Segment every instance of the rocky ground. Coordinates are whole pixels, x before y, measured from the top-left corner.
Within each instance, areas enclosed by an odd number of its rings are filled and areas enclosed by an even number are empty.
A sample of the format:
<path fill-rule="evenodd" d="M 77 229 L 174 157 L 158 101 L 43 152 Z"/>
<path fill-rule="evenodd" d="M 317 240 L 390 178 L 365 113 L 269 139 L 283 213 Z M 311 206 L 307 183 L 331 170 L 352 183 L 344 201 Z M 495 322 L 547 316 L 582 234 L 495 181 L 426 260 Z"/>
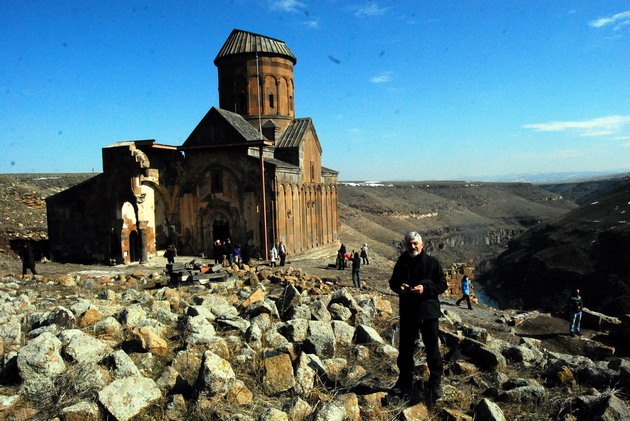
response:
<path fill-rule="evenodd" d="M 418 351 L 418 391 L 402 397 L 387 392 L 396 377 L 396 297 L 386 289 L 391 268 L 376 262 L 361 269 L 367 286 L 363 291 L 351 287 L 350 271 L 333 269 L 323 260 L 292 260 L 287 267 L 272 269 L 263 264 L 226 270 L 227 279 L 203 285 L 192 283 L 166 285 L 165 260 L 159 256 L 142 265 L 108 267 L 42 263 L 37 266 L 40 276 L 19 278 L 20 261 L 5 261 L 0 277 L 2 377 L 0 389 L 0 416 L 10 420 L 97 419 L 176 420 L 180 419 L 301 420 L 369 419 L 380 420 L 501 420 L 590 420 L 603 411 L 618 413 L 619 421 L 630 415 L 623 390 L 630 385 L 630 363 L 621 357 L 624 348 L 611 348 L 609 332 L 586 329 L 581 339 L 566 336 L 567 322 L 548 314 L 501 311 L 475 304 L 473 310 L 455 306 L 456 296 L 443 296 L 442 351 L 446 362 L 445 395 L 435 403 L 420 393 L 426 373 L 421 344 Z M 194 258 L 179 255 L 176 261 L 186 263 Z"/>

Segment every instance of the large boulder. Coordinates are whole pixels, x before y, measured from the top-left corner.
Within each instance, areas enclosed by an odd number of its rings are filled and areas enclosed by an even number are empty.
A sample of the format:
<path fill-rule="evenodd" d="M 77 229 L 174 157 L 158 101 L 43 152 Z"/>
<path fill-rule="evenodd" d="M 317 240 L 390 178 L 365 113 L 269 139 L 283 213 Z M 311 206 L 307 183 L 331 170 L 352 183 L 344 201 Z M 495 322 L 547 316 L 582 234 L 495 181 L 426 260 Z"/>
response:
<path fill-rule="evenodd" d="M 36 380 L 40 378 L 51 378 L 63 373 L 66 369 L 66 365 L 61 355 L 62 342 L 51 333 L 42 333 L 42 334 L 26 343 L 17 353 L 17 365 L 21 379 L 27 382 Z"/>
<path fill-rule="evenodd" d="M 141 412 L 162 396 L 160 390 L 152 379 L 140 376 L 131 376 L 125 378 L 119 379 L 112 382 L 98 393 L 99 401 L 116 420 L 121 421 L 127 421 Z"/>
<path fill-rule="evenodd" d="M 234 385 L 236 378 L 232 367 L 229 362 L 210 351 L 204 352 L 201 374 L 201 384 L 203 388 L 202 393 L 212 396 L 225 396 Z"/>

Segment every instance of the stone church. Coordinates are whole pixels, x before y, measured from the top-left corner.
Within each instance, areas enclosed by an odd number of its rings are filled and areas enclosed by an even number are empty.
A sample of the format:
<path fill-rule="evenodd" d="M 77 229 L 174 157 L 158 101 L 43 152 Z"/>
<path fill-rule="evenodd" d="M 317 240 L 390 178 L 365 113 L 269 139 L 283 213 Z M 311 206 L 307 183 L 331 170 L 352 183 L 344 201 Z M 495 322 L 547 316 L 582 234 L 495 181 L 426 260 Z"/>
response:
<path fill-rule="evenodd" d="M 230 239 L 234 245 L 241 244 L 245 257 L 264 258 L 274 243 L 282 240 L 291 254 L 296 254 L 337 242 L 338 228 L 337 197 L 337 172 L 321 165 L 322 148 L 311 118 L 295 118 L 293 69 L 297 59 L 283 41 L 240 30 L 233 30 L 213 62 L 218 69 L 219 107 L 212 107 L 180 146 L 159 144 L 154 140 L 122 141 L 102 149 L 103 173 L 46 199 L 51 259 L 60 261 L 127 263 L 145 260 L 160 253 L 169 243 L 174 244 L 180 254 L 213 256 L 213 241 Z"/>

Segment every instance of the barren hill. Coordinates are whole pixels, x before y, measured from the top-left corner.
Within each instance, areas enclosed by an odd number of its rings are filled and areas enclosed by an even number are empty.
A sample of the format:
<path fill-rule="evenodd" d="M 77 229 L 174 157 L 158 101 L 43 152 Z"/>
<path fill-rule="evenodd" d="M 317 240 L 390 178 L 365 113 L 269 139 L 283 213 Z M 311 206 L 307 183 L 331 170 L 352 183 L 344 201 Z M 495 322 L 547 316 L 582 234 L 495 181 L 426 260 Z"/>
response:
<path fill-rule="evenodd" d="M 536 187 L 527 183 L 498 183 L 434 181 L 430 182 L 362 183 L 340 183 L 339 188 L 340 238 L 350 249 L 357 249 L 367 241 L 373 255 L 384 260 L 394 259 L 399 254 L 400 238 L 406 231 L 417 230 L 423 234 L 429 250 L 447 265 L 453 262 L 462 262 L 470 259 L 479 260 L 495 256 L 504 250 L 510 238 L 541 222 L 561 215 L 576 207 L 572 202 L 562 199 L 560 195 Z M 45 198 L 90 178 L 96 174 L 1 174 L 0 180 L 0 248 L 9 254 L 9 239 L 29 237 L 38 240 L 47 238 Z"/>
<path fill-rule="evenodd" d="M 587 307 L 613 315 L 630 313 L 630 227 L 630 179 L 622 182 L 597 199 L 587 203 L 556 220 L 538 225 L 510 242 L 508 250 L 497 258 L 493 270 L 486 274 L 488 287 L 504 305 L 512 307 L 557 309 L 562 308 L 571 289 L 580 288 Z"/>
<path fill-rule="evenodd" d="M 446 264 L 466 261 L 470 259 L 479 260 L 496 255 L 504 250 L 510 238 L 541 222 L 557 217 L 576 207 L 573 203 L 562 199 L 559 195 L 536 187 L 528 183 L 492 183 L 451 181 L 431 182 L 362 183 L 341 183 L 339 187 L 340 238 L 353 248 L 367 242 L 372 250 L 391 260 L 399 254 L 400 240 L 405 232 L 416 230 L 424 236 L 428 249 Z"/>

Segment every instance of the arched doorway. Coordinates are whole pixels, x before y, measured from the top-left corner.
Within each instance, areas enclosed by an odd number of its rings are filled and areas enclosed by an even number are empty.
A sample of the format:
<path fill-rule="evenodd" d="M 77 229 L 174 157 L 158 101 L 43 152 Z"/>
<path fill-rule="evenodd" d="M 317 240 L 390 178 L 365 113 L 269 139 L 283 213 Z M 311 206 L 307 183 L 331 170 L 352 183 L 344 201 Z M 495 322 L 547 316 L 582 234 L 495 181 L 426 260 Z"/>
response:
<path fill-rule="evenodd" d="M 225 220 L 215 219 L 213 222 L 212 227 L 213 239 L 214 241 L 219 240 L 224 241 L 230 237 L 230 227 L 229 222 Z"/>
<path fill-rule="evenodd" d="M 232 239 L 233 229 L 233 220 L 225 211 L 214 211 L 207 215 L 203 222 L 204 242 L 205 240 L 204 249 L 207 256 L 214 257 L 214 250 L 213 245 L 217 240 L 221 240 L 222 244 L 228 238 Z"/>
<path fill-rule="evenodd" d="M 130 262 L 136 262 L 140 260 L 140 242 L 138 233 L 136 230 L 132 230 L 129 235 L 129 244 Z"/>

